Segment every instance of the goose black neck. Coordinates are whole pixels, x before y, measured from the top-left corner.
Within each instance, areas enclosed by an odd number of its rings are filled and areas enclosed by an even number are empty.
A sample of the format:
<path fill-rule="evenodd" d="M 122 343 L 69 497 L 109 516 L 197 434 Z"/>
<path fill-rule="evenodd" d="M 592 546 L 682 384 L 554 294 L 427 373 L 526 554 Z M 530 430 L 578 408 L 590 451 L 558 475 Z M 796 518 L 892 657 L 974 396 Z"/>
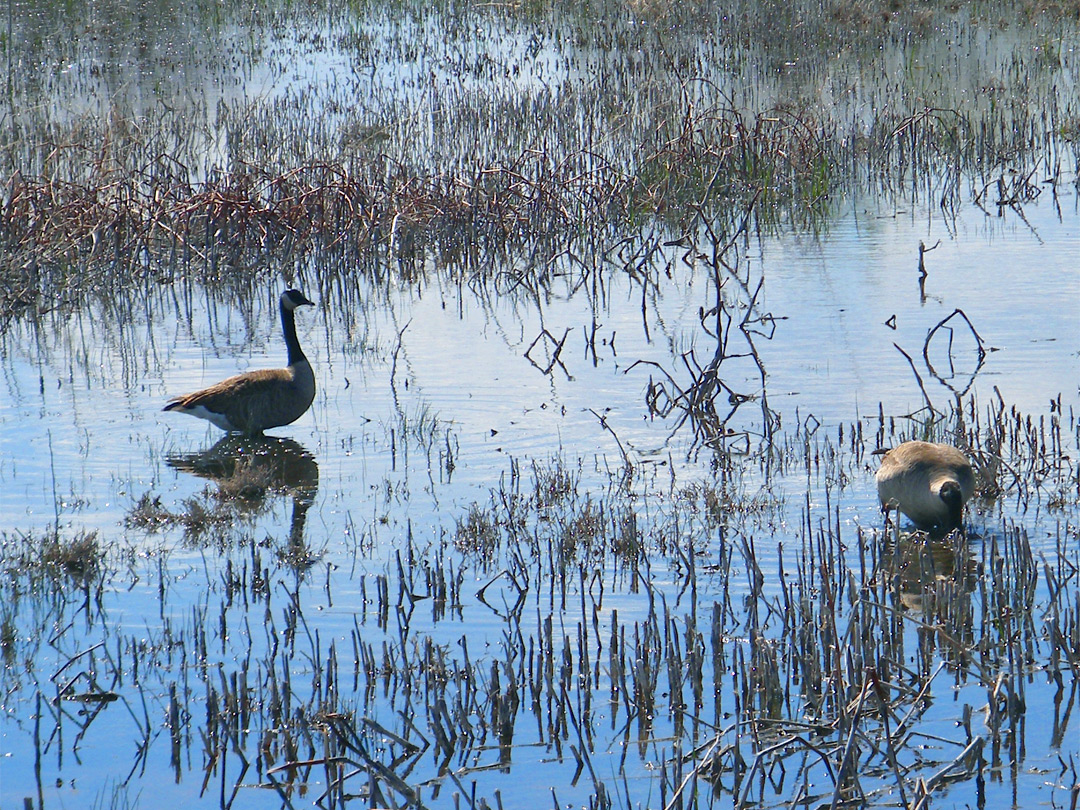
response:
<path fill-rule="evenodd" d="M 288 364 L 291 366 L 306 359 L 298 340 L 296 332 L 294 311 L 282 302 L 280 304 L 280 311 L 283 331 L 288 353 Z"/>

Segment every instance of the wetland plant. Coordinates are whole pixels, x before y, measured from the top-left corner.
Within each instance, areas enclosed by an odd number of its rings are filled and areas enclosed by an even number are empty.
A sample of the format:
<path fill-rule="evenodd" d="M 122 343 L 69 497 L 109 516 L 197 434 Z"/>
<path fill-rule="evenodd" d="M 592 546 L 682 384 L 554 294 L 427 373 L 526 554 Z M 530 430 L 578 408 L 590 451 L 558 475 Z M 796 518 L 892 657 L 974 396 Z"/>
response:
<path fill-rule="evenodd" d="M 437 278 L 497 296 L 543 301 L 562 270 L 603 299 L 605 273 L 627 273 L 641 288 L 642 302 L 683 264 L 712 279 L 698 318 L 708 340 L 649 366 L 648 413 L 693 428 L 693 454 L 708 450 L 699 479 L 685 485 L 622 452 L 624 466 L 603 480 L 603 463 L 570 458 L 510 467 L 488 494 L 426 533 L 380 516 L 361 527 L 351 566 L 321 561 L 304 540 L 305 516 L 320 483 L 313 455 L 295 446 L 266 456 L 228 447 L 169 462 L 215 483 L 174 507 L 149 490 L 130 509 L 125 529 L 184 532 L 196 550 L 173 568 L 163 554 L 115 555 L 92 529 L 1 534 L 0 643 L 5 663 L 0 689 L 40 763 L 71 766 L 103 724 L 136 785 L 164 745 L 173 781 L 226 808 L 256 784 L 286 807 L 314 797 L 326 806 L 501 806 L 549 785 L 553 802 L 601 807 L 816 806 L 1014 802 L 1036 747 L 1055 752 L 1058 769 L 1037 774 L 1055 803 L 1080 783 L 1072 753 L 1080 655 L 1077 421 L 1059 399 L 1040 415 L 969 397 L 958 379 L 956 408 L 865 419 L 830 430 L 804 413 L 786 433 L 767 399 L 760 345 L 777 325 L 734 247 L 762 230 L 827 228 L 838 199 L 869 191 L 885 200 L 932 200 L 951 222 L 965 194 L 989 213 L 1018 212 L 1076 172 L 1076 110 L 1058 88 L 1076 85 L 1056 44 L 1024 49 L 1008 41 L 1006 62 L 978 61 L 1009 3 L 936 10 L 796 2 L 740 5 L 727 15 L 698 4 L 632 4 L 635 16 L 676 24 L 629 25 L 623 5 L 597 19 L 577 9 L 481 5 L 456 10 L 486 23 L 466 26 L 446 8 L 412 8 L 410 22 L 449 27 L 450 36 L 378 43 L 346 7 L 328 20 L 348 63 L 375 67 L 380 46 L 422 65 L 423 100 L 371 96 L 370 107 L 358 108 L 354 83 L 332 98 L 290 90 L 277 98 L 221 102 L 221 165 L 202 165 L 193 124 L 169 115 L 174 131 L 135 125 L 124 109 L 57 122 L 41 102 L 11 105 L 27 111 L 0 152 L 0 330 L 61 316 L 104 288 L 190 295 L 193 280 L 238 291 L 301 268 L 339 301 L 355 302 L 361 273 L 387 294 Z M 978 463 L 981 481 L 970 532 L 940 539 L 864 526 L 850 500 L 875 448 L 914 438 L 961 443 Z M 574 79 L 523 92 L 490 60 L 424 50 L 481 36 L 504 19 L 528 28 L 532 52 L 572 66 Z M 448 427 L 423 406 L 412 412 L 395 401 L 397 419 L 386 428 L 394 461 L 417 446 L 448 481 L 459 457 Z M 936 25 L 960 35 L 977 87 L 961 86 L 919 39 Z M 279 494 L 293 500 L 289 537 L 268 555 L 251 519 Z M 543 375 L 560 375 L 568 334 L 542 328 L 526 355 Z M 960 310 L 927 335 L 924 357 L 960 324 Z M 386 479 L 385 503 L 409 503 L 409 483 Z M 325 49 L 320 26 L 275 25 Z M 703 38 L 701 19 L 730 26 Z M 1036 703 L 1050 722 L 1025 723 Z M 1054 16 L 1062 41 L 1076 32 Z"/>
<path fill-rule="evenodd" d="M 61 632 L 51 640 L 67 664 L 53 687 L 60 704 L 94 706 L 79 722 L 84 730 L 119 700 L 136 705 L 151 693 L 168 696 L 162 709 L 177 773 L 198 762 L 204 787 L 226 806 L 246 784 L 258 783 L 288 802 L 317 789 L 330 805 L 361 794 L 374 802 L 434 806 L 446 790 L 493 807 L 539 755 L 559 794 L 583 787 L 595 807 L 635 806 L 629 780 L 646 767 L 665 805 L 692 807 L 843 803 L 928 805 L 961 785 L 985 803 L 1036 738 L 1062 750 L 1071 733 L 1080 627 L 1074 604 L 1080 564 L 1073 536 L 1036 552 L 1023 525 L 987 517 L 945 538 L 854 525 L 842 518 L 841 503 L 854 475 L 870 476 L 876 433 L 851 427 L 806 430 L 760 460 L 778 481 L 805 480 L 807 497 L 802 507 L 767 496 L 743 466 L 716 465 L 711 479 L 693 485 L 626 490 L 619 470 L 603 492 L 582 483 L 580 463 L 560 458 L 532 466 L 524 482 L 518 468 L 436 542 L 409 534 L 382 560 L 366 556 L 352 573 L 328 564 L 324 584 L 315 583 L 318 557 L 265 553 L 243 525 L 222 522 L 220 555 L 211 555 L 195 603 L 174 604 L 188 577 L 146 558 L 142 570 L 117 568 L 89 535 L 40 548 L 38 563 L 21 565 L 37 542 L 5 534 L 4 658 L 30 661 L 44 628 L 86 614 L 90 635 Z M 1024 498 L 1075 487 L 1076 468 L 1053 454 L 1072 423 L 1056 414 L 1047 422 L 971 401 L 959 415 L 974 452 L 994 447 L 1003 469 L 1043 471 Z M 145 578 L 160 605 L 161 625 L 134 631 L 99 620 L 113 600 Z M 98 574 L 93 599 L 40 573 L 89 555 Z M 1045 730 L 1030 729 L 1024 708 L 1041 678 L 1057 693 Z M 880 439 L 896 444 L 906 430 L 937 439 L 958 426 L 883 423 Z M 322 611 L 332 612 L 347 588 L 347 621 L 330 634 L 312 610 L 317 591 L 324 591 Z M 138 715 L 137 765 L 153 748 L 155 721 Z M 138 512 L 168 532 L 160 497 L 146 494 Z M 1054 782 L 1064 791 L 1078 778 L 1065 758 Z M 7 694 L 20 694 L 30 682 L 5 674 Z M 952 696 L 943 716 L 932 699 L 945 684 Z M 44 726 L 71 722 L 59 709 L 44 716 Z M 47 592 L 48 611 L 27 607 Z"/>

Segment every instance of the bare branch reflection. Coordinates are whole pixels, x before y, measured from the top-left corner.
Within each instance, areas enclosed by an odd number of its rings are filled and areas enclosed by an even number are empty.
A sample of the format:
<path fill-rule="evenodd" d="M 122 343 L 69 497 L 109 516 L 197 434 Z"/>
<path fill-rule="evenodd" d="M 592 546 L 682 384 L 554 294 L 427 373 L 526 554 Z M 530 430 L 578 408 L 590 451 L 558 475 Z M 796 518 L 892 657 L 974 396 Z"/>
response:
<path fill-rule="evenodd" d="M 712 273 L 711 301 L 697 311 L 700 327 L 711 347 L 711 354 L 701 358 L 694 346 L 678 355 L 671 370 L 653 361 L 636 361 L 628 370 L 643 364 L 657 369 L 659 379 L 650 378 L 645 395 L 649 414 L 661 418 L 676 417 L 672 435 L 689 422 L 694 430 L 694 447 L 703 445 L 716 450 L 733 448 L 732 439 L 737 442 L 736 452 L 748 452 L 755 434 L 768 444 L 779 425 L 779 416 L 768 404 L 765 366 L 757 346 L 758 339 L 772 340 L 779 317 L 762 310 L 759 301 L 764 285 L 764 275 L 739 266 L 738 247 L 740 238 L 745 236 L 756 199 L 743 210 L 743 217 L 730 236 L 722 229 L 718 230 L 703 211 L 698 212 L 704 232 L 699 245 L 688 235 L 667 244 L 685 248 L 681 261 L 692 266 L 701 263 Z M 747 402 L 756 402 L 760 408 L 760 422 L 732 424 Z"/>

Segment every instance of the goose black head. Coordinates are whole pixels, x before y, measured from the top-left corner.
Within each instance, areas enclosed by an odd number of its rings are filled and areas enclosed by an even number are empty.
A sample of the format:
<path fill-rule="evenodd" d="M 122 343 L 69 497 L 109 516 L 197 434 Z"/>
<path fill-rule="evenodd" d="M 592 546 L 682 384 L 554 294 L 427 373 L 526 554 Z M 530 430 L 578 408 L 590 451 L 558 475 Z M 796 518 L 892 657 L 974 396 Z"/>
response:
<path fill-rule="evenodd" d="M 309 305 L 315 306 L 313 301 L 309 300 L 301 291 L 294 289 L 288 289 L 281 295 L 281 302 L 282 306 L 290 310 L 295 310 L 298 306 Z"/>
<path fill-rule="evenodd" d="M 947 507 L 949 519 L 947 526 L 942 527 L 946 529 L 958 528 L 962 525 L 963 517 L 964 497 L 961 485 L 956 481 L 950 480 L 942 483 L 938 494 Z"/>

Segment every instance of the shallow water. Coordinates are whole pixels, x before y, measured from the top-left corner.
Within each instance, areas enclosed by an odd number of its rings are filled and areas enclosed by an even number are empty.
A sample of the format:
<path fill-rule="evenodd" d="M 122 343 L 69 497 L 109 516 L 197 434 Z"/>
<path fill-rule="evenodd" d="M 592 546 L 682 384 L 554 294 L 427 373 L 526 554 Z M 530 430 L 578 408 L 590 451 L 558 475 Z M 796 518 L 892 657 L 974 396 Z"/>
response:
<path fill-rule="evenodd" d="M 855 582 L 866 557 L 887 560 L 869 451 L 922 431 L 927 398 L 944 417 L 936 436 L 956 426 L 955 396 L 980 415 L 1001 404 L 1063 439 L 1034 453 L 1047 468 L 1018 467 L 1001 498 L 971 504 L 965 583 L 979 628 L 1007 619 L 990 575 L 1016 536 L 1059 574 L 1076 555 L 1080 355 L 1080 221 L 1075 166 L 1060 142 L 1058 183 L 1017 207 L 975 204 L 976 179 L 954 198 L 939 179 L 906 193 L 837 194 L 810 227 L 779 224 L 736 242 L 721 290 L 725 317 L 753 316 L 747 329 L 725 328 L 715 418 L 664 410 L 649 382 L 687 387 L 718 351 L 711 245 L 692 245 L 648 216 L 623 250 L 603 243 L 590 256 L 501 254 L 489 274 L 430 259 L 412 265 L 384 256 L 377 273 L 345 272 L 322 254 L 289 259 L 253 280 L 199 284 L 152 264 L 144 278 L 87 294 L 84 303 L 19 314 L 0 337 L 0 527 L 10 600 L 0 608 L 4 650 L 1 805 L 35 796 L 40 806 L 165 804 L 248 807 L 308 806 L 326 787 L 330 771 L 273 772 L 282 762 L 320 758 L 335 726 L 319 711 L 368 719 L 413 742 L 443 725 L 477 736 L 444 757 L 435 744 L 411 760 L 391 733 L 369 732 L 370 755 L 417 789 L 425 806 L 449 806 L 451 794 L 521 807 L 543 797 L 583 806 L 602 792 L 618 806 L 660 806 L 708 744 L 755 700 L 741 666 L 781 637 L 785 586 L 801 568 L 819 593 L 826 557 Z M 322 28 L 229 17 L 208 40 L 179 29 L 174 51 L 205 128 L 187 144 L 197 169 L 274 150 L 227 128 L 257 135 L 277 116 L 300 161 L 351 144 L 452 165 L 470 151 L 436 109 L 498 122 L 508 109 L 536 113 L 556 150 L 593 146 L 610 159 L 636 154 L 611 132 L 648 131 L 666 73 L 635 86 L 627 62 L 648 68 L 631 18 L 605 29 L 610 41 L 565 36 L 588 25 L 569 15 L 549 31 L 529 19 L 489 19 L 478 40 L 466 28 L 418 53 L 414 43 L 448 24 L 442 15 L 394 18 L 392 10 L 359 23 L 346 14 Z M 299 313 L 299 337 L 318 374 L 314 407 L 255 454 L 230 446 L 206 423 L 160 410 L 167 399 L 240 371 L 284 363 L 276 296 L 294 282 L 318 304 Z M 1041 722 L 1073 705 L 1048 683 L 1055 643 L 1036 632 L 1025 681 L 1028 725 L 1005 736 L 1024 751 L 992 764 L 986 803 L 1065 802 L 1076 733 Z M 847 42 L 838 61 L 795 60 L 773 76 L 772 55 L 709 40 L 693 53 L 705 70 L 720 53 L 747 60 L 723 75 L 749 108 L 809 93 L 864 131 L 888 85 L 832 93 L 875 72 Z M 35 87 L 68 103 L 27 114 L 76 119 L 109 99 L 136 116 L 175 74 L 98 21 L 118 50 L 99 50 L 85 29 Z M 970 102 L 984 110 L 1031 66 L 1030 32 L 970 32 L 952 16 L 943 38 L 912 55 L 893 41 L 881 63 L 929 93 L 971 93 L 993 75 L 1002 86 Z M 939 672 L 929 705 L 912 704 L 925 745 L 903 765 L 925 776 L 952 760 L 968 710 L 980 718 L 989 689 L 963 667 Z M 32 576 L 9 568 L 52 533 L 68 539 L 95 531 L 109 562 L 98 578 Z M 621 692 L 612 655 L 617 626 L 638 668 L 662 647 L 654 698 Z M 272 459 L 277 466 L 265 495 L 222 499 L 221 467 Z M 803 763 L 760 802 L 786 806 L 806 783 L 830 784 L 820 765 Z M 1074 605 L 1076 580 L 1066 576 L 1056 601 L 1036 574 L 1031 623 Z M 812 676 L 790 669 L 784 718 L 810 717 Z M 209 509 L 192 527 L 175 520 L 152 529 L 131 520 L 144 496 L 175 516 Z M 596 73 L 640 89 L 616 120 L 598 97 Z M 494 125 L 467 129 L 495 161 L 514 154 L 519 141 Z M 921 593 L 911 594 L 905 665 L 915 669 Z M 863 775 L 878 804 L 894 801 L 886 768 Z M 728 487 L 719 518 L 688 487 Z M 976 803 L 971 778 L 944 791 L 943 803 Z M 728 774 L 717 797 L 696 779 L 700 805 L 732 803 Z M 1062 87 L 1072 82 L 1071 39 L 1057 41 Z M 60 699 L 102 689 L 118 696 L 106 705 Z M 575 671 L 563 695 L 540 663 Z M 984 342 L 985 358 L 958 316 L 927 336 L 958 309 Z M 703 677 L 705 698 L 677 676 L 684 669 Z M 709 615 L 724 605 L 723 633 L 710 638 Z M 695 638 L 717 656 L 690 664 Z M 213 62 L 213 47 L 238 54 L 236 64 Z M 366 127 L 391 121 L 373 147 Z M 353 774 L 347 790 L 361 793 L 367 778 Z M 929 669 L 954 661 L 942 646 Z M 42 22 L 45 41 L 63 26 Z M 618 544 L 642 544 L 640 560 Z M 919 243 L 928 275 L 919 285 Z"/>
<path fill-rule="evenodd" d="M 623 465 L 619 442 L 641 472 L 637 484 L 641 525 L 664 520 L 666 491 L 708 478 L 710 451 L 694 441 L 691 425 L 649 415 L 644 396 L 651 369 L 633 363 L 647 359 L 680 374 L 680 351 L 712 352 L 696 313 L 709 283 L 673 257 L 670 283 L 649 293 L 643 318 L 640 286 L 616 272 L 604 274 L 602 296 L 558 277 L 541 298 L 482 295 L 435 275 L 421 286 L 358 290 L 353 312 L 303 285 L 319 306 L 299 315 L 301 340 L 318 371 L 319 392 L 312 410 L 291 427 L 271 431 L 296 440 L 316 464 L 301 534 L 316 563 L 301 587 L 308 631 L 345 645 L 361 602 L 360 581 L 391 573 L 408 536 L 418 549 L 433 549 L 518 468 L 562 458 L 601 499 L 609 476 Z M 816 428 L 827 435 L 860 421 L 872 436 L 879 407 L 888 418 L 918 411 L 924 403 L 911 369 L 893 343 L 910 354 L 935 406 L 948 411 L 954 388 L 988 405 L 998 397 L 1037 418 L 1049 418 L 1051 401 L 1060 397 L 1064 414 L 1076 413 L 1078 372 L 1076 298 L 1077 219 L 1034 206 L 1024 212 L 1038 233 L 972 215 L 953 238 L 927 213 L 884 216 L 854 210 L 823 235 L 761 239 L 746 252 L 746 273 L 765 279 L 760 305 L 778 318 L 772 338 L 754 337 L 782 436 Z M 175 509 L 204 488 L 205 479 L 165 466 L 166 456 L 206 450 L 221 434 L 198 420 L 159 411 L 167 396 L 207 384 L 236 371 L 281 363 L 283 349 L 274 308 L 275 289 L 259 289 L 248 303 L 178 285 L 121 301 L 102 299 L 83 312 L 18 324 L 4 339 L 3 460 L 0 466 L 0 515 L 9 532 L 43 532 L 57 522 L 66 534 L 89 529 L 132 550 L 134 577 L 108 588 L 102 620 L 131 639 L 188 632 L 218 610 L 213 592 L 224 558 L 241 565 L 250 552 L 191 546 L 176 530 L 152 534 L 124 527 L 124 517 L 145 492 Z M 795 542 L 801 512 L 826 510 L 828 485 L 797 472 L 773 478 L 768 489 L 783 502 L 779 530 L 745 529 L 759 546 L 758 563 L 767 578 L 777 575 L 773 546 Z M 920 354 L 928 329 L 960 307 L 992 350 L 978 371 L 960 332 L 955 343 L 956 377 L 933 381 Z M 36 792 L 28 759 L 33 751 L 27 683 L 7 703 L 5 803 Z M 1011 519 L 1023 526 L 1033 548 L 1050 554 L 1073 515 L 1036 508 L 1018 514 L 1007 497 L 971 513 L 976 533 L 994 534 Z M 410 633 L 456 646 L 464 633 L 474 657 L 500 638 L 502 622 L 470 597 L 458 621 L 411 619 Z M 91 744 L 75 766 L 46 757 L 57 777 L 100 795 L 130 769 L 131 750 Z M 847 532 L 879 524 L 868 457 L 829 498 Z M 295 486 L 242 530 L 272 555 L 288 548 L 295 528 Z M 512 777 L 481 781 L 510 801 L 521 774 L 549 760 L 546 747 L 530 748 L 527 736 L 515 738 Z M 565 343 L 556 368 L 546 375 L 525 354 L 542 328 Z M 713 573 L 697 584 L 704 610 L 715 592 L 749 593 L 745 577 Z M 731 444 L 757 447 L 763 424 L 759 404 L 751 400 L 730 423 L 750 433 Z M 34 668 L 43 675 L 63 665 L 80 644 L 42 650 Z M 760 379 L 744 364 L 725 380 L 734 389 L 760 397 Z M 642 609 L 641 600 L 614 590 L 606 603 L 626 621 Z M 495 573 L 465 559 L 463 592 L 472 594 Z M 123 737 L 130 717 L 111 711 L 94 725 L 100 735 Z M 917 244 L 943 243 L 929 254 L 924 298 L 917 282 Z M 648 784 L 648 763 L 663 751 L 648 754 L 632 770 L 631 793 Z M 186 778 L 167 793 L 176 800 L 193 803 L 199 778 Z M 765 484 L 753 462 L 740 474 L 749 493 Z M 46 804 L 84 794 L 60 787 L 48 791 Z M 1026 763 L 1039 768 L 1041 741 L 1031 739 Z M 594 358 L 584 338 L 595 318 L 599 338 Z M 594 766 L 620 753 L 599 741 Z M 245 629 L 240 638 L 264 649 L 259 630 Z M 236 641 L 219 640 L 228 661 Z M 543 366 L 545 354 L 535 347 L 529 356 Z M 706 560 L 717 552 L 704 535 Z M 567 784 L 557 796 L 577 795 Z"/>
<path fill-rule="evenodd" d="M 710 296 L 711 276 L 681 263 L 677 247 L 655 261 L 673 273 L 661 289 L 649 289 L 643 316 L 640 286 L 617 272 L 604 273 L 599 293 L 576 283 L 572 267 L 539 298 L 483 293 L 434 275 L 416 288 L 359 289 L 345 312 L 330 299 L 300 314 L 300 336 L 320 378 L 315 407 L 295 425 L 272 432 L 297 439 L 348 480 L 381 480 L 394 465 L 386 456 L 390 434 L 418 421 L 437 454 L 450 440 L 455 458 L 454 480 L 446 492 L 474 501 L 509 458 L 620 456 L 615 435 L 635 458 L 670 457 L 684 475 L 697 464 L 688 426 L 671 436 L 675 419 L 650 418 L 643 395 L 655 363 L 686 379 L 677 356 L 691 349 L 707 358 L 716 345 L 698 322 L 697 310 Z M 755 334 L 755 346 L 768 376 L 767 400 L 790 429 L 797 418 L 835 425 L 885 414 L 896 416 L 918 411 L 925 404 L 911 367 L 896 345 L 911 356 L 933 404 L 947 412 L 955 390 L 988 404 L 997 394 L 1023 412 L 1045 415 L 1059 394 L 1066 413 L 1077 405 L 1080 333 L 1075 307 L 1080 282 L 1070 263 L 1080 244 L 1077 216 L 1030 205 L 1024 213 L 1034 230 L 989 219 L 974 209 L 953 238 L 927 213 L 887 216 L 859 209 L 842 218 L 824 235 L 762 238 L 747 251 L 746 273 L 765 280 L 758 308 L 777 317 L 770 339 Z M 162 453 L 212 444 L 216 431 L 202 422 L 159 411 L 168 396 L 197 389 L 238 371 L 284 363 L 274 289 L 260 290 L 244 305 L 202 292 L 151 288 L 146 300 L 101 300 L 88 311 L 19 324 L 5 338 L 4 454 L 1 503 L 6 525 L 39 530 L 55 521 L 57 506 L 72 528 L 114 527 L 128 500 L 175 477 L 159 468 Z M 958 308 L 964 312 L 989 349 L 981 368 L 969 333 L 956 329 L 950 370 L 941 335 L 935 379 L 922 356 L 928 331 Z M 736 359 L 726 383 L 741 393 L 759 396 L 762 384 L 753 367 Z M 747 430 L 761 434 L 761 410 L 752 402 L 742 406 Z M 918 242 L 941 245 L 926 254 L 928 278 L 919 292 Z M 545 375 L 554 342 L 565 338 L 558 365 Z M 595 357 L 586 343 L 595 321 Z M 545 329 L 550 337 L 528 350 Z M 427 458 L 417 461 L 426 478 Z"/>

